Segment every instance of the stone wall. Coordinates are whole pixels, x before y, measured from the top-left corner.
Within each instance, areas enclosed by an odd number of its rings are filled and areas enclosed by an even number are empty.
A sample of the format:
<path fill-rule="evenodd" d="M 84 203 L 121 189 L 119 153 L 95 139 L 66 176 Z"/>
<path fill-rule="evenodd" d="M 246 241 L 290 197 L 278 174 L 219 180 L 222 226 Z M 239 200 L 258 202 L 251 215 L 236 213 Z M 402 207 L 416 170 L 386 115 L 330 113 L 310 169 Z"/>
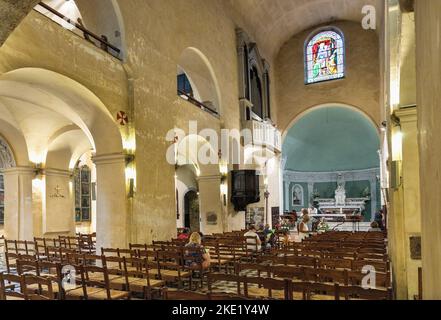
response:
<path fill-rule="evenodd" d="M 304 45 L 310 34 L 318 28 L 309 29 L 296 35 L 281 48 L 276 62 L 277 98 L 279 126 L 283 131 L 288 130 L 293 120 L 312 107 L 330 103 L 354 106 L 362 111 L 379 126 L 381 122 L 380 95 L 380 72 L 379 39 L 374 30 L 365 31 L 359 23 L 344 21 L 328 24 L 337 27 L 342 31 L 345 37 L 346 49 L 346 77 L 343 79 L 309 85 L 305 85 L 304 62 Z"/>

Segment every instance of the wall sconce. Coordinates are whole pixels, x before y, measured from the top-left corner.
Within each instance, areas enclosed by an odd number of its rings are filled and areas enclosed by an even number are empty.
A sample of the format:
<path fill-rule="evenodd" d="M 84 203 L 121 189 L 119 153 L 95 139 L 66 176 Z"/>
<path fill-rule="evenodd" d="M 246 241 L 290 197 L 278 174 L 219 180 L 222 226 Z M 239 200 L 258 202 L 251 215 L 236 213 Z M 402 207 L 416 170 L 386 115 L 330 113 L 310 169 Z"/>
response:
<path fill-rule="evenodd" d="M 35 178 L 41 180 L 42 176 L 43 176 L 44 170 L 41 163 L 37 163 L 39 164 L 35 164 L 35 168 L 34 172 L 35 174 Z"/>
<path fill-rule="evenodd" d="M 134 195 L 136 186 L 136 170 L 134 165 L 135 155 L 131 154 L 127 155 L 126 156 L 126 166 L 125 173 L 126 179 L 128 183 L 128 187 L 129 191 L 128 192 L 128 197 L 133 199 Z"/>
<path fill-rule="evenodd" d="M 227 199 L 228 187 L 226 182 L 221 182 L 220 189 L 222 195 L 223 201 L 223 205 L 226 206 L 227 204 Z"/>

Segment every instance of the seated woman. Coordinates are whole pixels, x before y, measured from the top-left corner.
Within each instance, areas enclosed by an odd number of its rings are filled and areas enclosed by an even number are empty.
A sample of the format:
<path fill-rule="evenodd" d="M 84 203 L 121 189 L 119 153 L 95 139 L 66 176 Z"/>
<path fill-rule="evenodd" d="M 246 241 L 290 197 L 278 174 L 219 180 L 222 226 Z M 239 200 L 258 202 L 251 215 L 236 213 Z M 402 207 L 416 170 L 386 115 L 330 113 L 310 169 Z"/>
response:
<path fill-rule="evenodd" d="M 189 243 L 184 247 L 189 249 L 185 251 L 185 255 L 186 265 L 190 267 L 198 267 L 202 266 L 202 269 L 208 269 L 211 263 L 210 258 L 209 252 L 202 246 L 201 241 L 201 236 L 197 231 L 191 234 L 189 239 Z"/>

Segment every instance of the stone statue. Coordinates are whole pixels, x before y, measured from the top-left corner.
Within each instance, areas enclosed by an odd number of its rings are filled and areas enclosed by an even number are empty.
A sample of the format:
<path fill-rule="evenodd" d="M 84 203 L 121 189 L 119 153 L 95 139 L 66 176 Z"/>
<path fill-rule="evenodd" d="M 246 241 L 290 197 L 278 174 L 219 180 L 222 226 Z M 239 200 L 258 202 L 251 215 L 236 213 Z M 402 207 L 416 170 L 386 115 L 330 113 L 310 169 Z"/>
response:
<path fill-rule="evenodd" d="M 336 205 L 339 206 L 345 206 L 346 204 L 346 191 L 343 183 L 339 183 L 339 184 L 335 192 L 335 197 Z"/>

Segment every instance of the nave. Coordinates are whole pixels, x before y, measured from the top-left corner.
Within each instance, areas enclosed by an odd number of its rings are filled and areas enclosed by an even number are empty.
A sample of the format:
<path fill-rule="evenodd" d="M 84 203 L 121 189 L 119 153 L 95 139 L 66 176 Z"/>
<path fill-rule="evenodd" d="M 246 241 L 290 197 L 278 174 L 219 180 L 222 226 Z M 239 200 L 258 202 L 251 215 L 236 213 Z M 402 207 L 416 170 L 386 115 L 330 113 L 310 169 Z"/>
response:
<path fill-rule="evenodd" d="M 169 300 L 388 300 L 392 299 L 390 264 L 387 252 L 387 241 L 383 232 L 356 233 L 346 232 L 332 232 L 312 236 L 302 243 L 285 241 L 282 235 L 276 239 L 276 246 L 258 253 L 257 244 L 250 246 L 249 237 L 244 237 L 244 231 L 205 236 L 201 247 L 191 248 L 185 246 L 188 241 L 177 239 L 170 241 L 154 241 L 152 245 L 131 243 L 128 249 L 116 248 L 101 248 L 97 251 L 93 235 L 83 235 L 53 239 L 37 238 L 33 241 L 4 240 L 5 258 L 2 265 L 6 271 L 0 274 L 0 300 L 116 300 L 124 299 Z M 208 269 L 194 262 L 202 249 L 209 251 L 211 263 Z"/>
<path fill-rule="evenodd" d="M 0 0 L 0 270 L 3 274 L 2 298 L 68 300 L 274 299 L 279 300 L 441 300 L 441 224 L 440 141 L 441 70 L 440 57 L 441 0 Z"/>

